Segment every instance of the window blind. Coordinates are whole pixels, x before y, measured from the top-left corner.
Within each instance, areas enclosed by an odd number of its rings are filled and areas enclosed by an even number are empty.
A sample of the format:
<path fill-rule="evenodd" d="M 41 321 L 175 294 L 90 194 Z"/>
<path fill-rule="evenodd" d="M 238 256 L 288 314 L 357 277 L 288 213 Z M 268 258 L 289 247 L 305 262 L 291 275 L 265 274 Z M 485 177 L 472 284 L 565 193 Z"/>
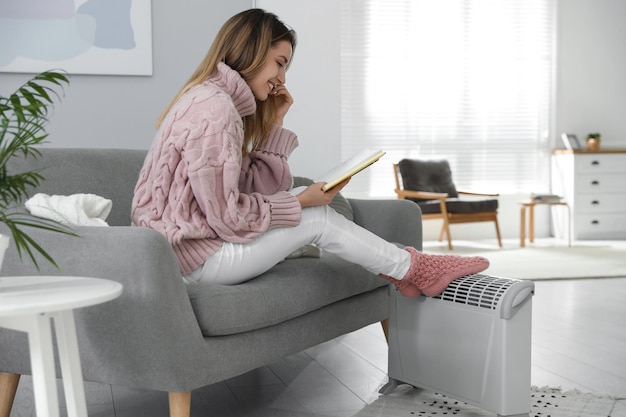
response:
<path fill-rule="evenodd" d="M 551 0 L 341 0 L 342 159 L 346 159 L 364 147 L 381 148 L 388 154 L 379 162 L 353 178 L 346 191 L 351 197 L 393 196 L 394 182 L 391 164 L 405 158 L 448 159 L 451 165 L 458 189 L 497 192 L 505 194 L 546 190 L 549 185 L 549 133 L 553 46 L 553 8 Z"/>

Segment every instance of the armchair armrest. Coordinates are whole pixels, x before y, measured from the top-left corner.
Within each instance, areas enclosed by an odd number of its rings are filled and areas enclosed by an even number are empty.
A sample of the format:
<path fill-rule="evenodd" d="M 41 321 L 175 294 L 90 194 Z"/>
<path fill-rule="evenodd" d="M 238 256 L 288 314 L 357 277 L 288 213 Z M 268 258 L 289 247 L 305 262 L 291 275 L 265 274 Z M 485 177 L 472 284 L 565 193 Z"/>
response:
<path fill-rule="evenodd" d="M 461 191 L 457 190 L 458 194 L 473 196 L 493 197 L 499 197 L 499 193 L 481 193 L 465 191 Z"/>
<path fill-rule="evenodd" d="M 439 193 L 419 191 L 403 190 L 396 190 L 399 199 L 413 198 L 424 199 L 437 199 L 443 201 L 450 196 L 446 193 Z"/>
<path fill-rule="evenodd" d="M 80 237 L 73 237 L 36 229 L 29 230 L 29 234 L 49 253 L 59 266 L 59 271 L 42 258 L 39 272 L 28 259 L 20 260 L 13 242 L 7 250 L 0 275 L 7 276 L 40 275 L 66 275 L 102 278 L 121 282 L 124 288 L 120 297 L 109 302 L 76 311 L 75 316 L 85 380 L 96 381 L 108 381 L 128 386 L 158 386 L 161 380 L 170 379 L 174 369 L 192 368 L 192 364 L 180 365 L 190 360 L 183 355 L 175 355 L 171 353 L 202 349 L 202 333 L 196 319 L 171 246 L 164 236 L 150 228 L 128 227 L 73 227 Z M 29 365 L 19 362 L 23 355 L 9 350 L 20 348 L 8 344 L 6 358 L 0 358 L 0 370 L 11 371 L 13 366 L 29 368 Z M 153 378 L 150 384 L 140 380 Z M 0 226 L 0 233 L 7 233 Z"/>
<path fill-rule="evenodd" d="M 375 199 L 371 200 L 361 199 L 348 199 L 352 207 L 354 214 L 354 222 L 388 241 L 414 247 L 421 251 L 422 248 L 422 224 L 421 211 L 418 205 L 408 200 L 384 199 Z"/>

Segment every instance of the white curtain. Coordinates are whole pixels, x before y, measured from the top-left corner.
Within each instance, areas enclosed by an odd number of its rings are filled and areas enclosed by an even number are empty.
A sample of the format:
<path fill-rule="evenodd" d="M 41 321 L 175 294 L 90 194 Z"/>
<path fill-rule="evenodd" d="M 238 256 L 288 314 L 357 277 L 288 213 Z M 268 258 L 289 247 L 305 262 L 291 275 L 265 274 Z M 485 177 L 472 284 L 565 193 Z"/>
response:
<path fill-rule="evenodd" d="M 344 160 L 364 147 L 380 148 L 388 152 L 383 160 L 353 178 L 348 190 L 351 196 L 393 196 L 394 183 L 391 164 L 403 158 L 448 159 L 451 165 L 458 189 L 507 193 L 547 191 L 549 168 L 549 134 L 554 22 L 553 0 L 341 0 L 342 154 Z"/>

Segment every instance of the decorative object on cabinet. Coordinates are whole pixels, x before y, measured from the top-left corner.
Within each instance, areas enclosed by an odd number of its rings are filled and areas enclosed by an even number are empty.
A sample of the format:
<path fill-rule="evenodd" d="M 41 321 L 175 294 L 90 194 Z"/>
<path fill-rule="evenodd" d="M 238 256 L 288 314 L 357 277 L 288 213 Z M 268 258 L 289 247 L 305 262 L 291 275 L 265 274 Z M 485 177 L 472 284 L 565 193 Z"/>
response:
<path fill-rule="evenodd" d="M 587 136 L 587 150 L 591 152 L 596 152 L 599 150 L 600 146 L 601 138 L 601 134 L 599 133 L 589 133 Z"/>
<path fill-rule="evenodd" d="M 626 239 L 626 188 L 622 185 L 626 174 L 626 149 L 624 150 L 603 150 L 592 153 L 588 151 L 554 151 L 552 158 L 552 192 L 563 196 L 569 204 L 572 211 L 572 219 L 571 230 L 573 239 Z M 564 238 L 568 228 L 567 219 L 555 211 L 553 215 L 553 223 L 555 235 Z"/>
<path fill-rule="evenodd" d="M 581 149 L 581 147 L 576 135 L 574 134 L 562 133 L 561 138 L 566 149 L 569 150 L 576 150 Z"/>

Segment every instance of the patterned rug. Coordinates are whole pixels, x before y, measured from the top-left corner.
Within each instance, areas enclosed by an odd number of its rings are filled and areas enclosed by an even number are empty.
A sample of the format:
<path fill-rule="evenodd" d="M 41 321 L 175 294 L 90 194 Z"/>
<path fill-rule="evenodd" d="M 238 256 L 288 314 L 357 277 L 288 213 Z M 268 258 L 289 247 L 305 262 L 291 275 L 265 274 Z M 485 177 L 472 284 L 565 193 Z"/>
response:
<path fill-rule="evenodd" d="M 439 393 L 414 388 L 404 385 L 399 387 L 391 394 L 383 395 L 353 417 L 440 417 L 444 416 L 467 417 L 496 417 L 495 413 L 489 412 Z M 541 388 L 531 387 L 531 407 L 529 417 L 609 417 L 615 405 L 615 399 L 609 396 L 580 392 L 576 390 L 564 392 L 559 389 L 546 387 Z"/>

